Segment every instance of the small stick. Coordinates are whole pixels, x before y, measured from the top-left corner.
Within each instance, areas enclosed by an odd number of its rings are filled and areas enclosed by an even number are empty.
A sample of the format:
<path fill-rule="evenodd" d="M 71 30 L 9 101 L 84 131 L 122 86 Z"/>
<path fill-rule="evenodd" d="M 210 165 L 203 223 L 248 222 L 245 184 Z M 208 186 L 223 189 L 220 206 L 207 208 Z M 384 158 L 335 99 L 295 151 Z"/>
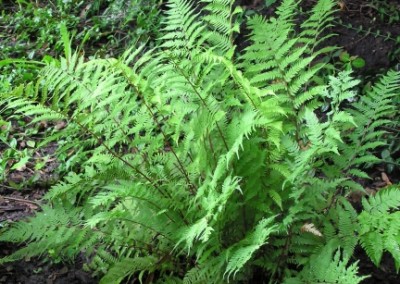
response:
<path fill-rule="evenodd" d="M 0 195 L 0 200 L 1 198 L 5 199 L 19 202 L 32 204 L 37 206 L 39 207 L 41 206 L 40 203 L 34 201 L 23 199 L 12 197 L 8 197 Z"/>

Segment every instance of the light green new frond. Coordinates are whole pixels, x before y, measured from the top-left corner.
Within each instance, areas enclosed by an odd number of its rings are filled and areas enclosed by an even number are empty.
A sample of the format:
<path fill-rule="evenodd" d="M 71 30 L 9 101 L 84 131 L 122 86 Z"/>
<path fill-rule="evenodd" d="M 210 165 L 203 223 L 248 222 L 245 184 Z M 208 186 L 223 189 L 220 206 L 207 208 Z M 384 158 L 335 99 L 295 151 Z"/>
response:
<path fill-rule="evenodd" d="M 324 93 L 326 86 L 314 86 L 306 91 L 301 93 L 294 99 L 293 104 L 296 109 L 298 109 L 302 106 L 308 101 Z"/>
<path fill-rule="evenodd" d="M 318 160 L 318 158 L 327 155 L 335 155 L 339 154 L 338 149 L 338 145 L 341 141 L 341 136 L 339 131 L 335 127 L 335 125 L 327 122 L 321 123 L 315 113 L 310 110 L 305 109 L 304 117 L 305 123 L 307 126 L 302 133 L 306 139 L 306 145 L 300 147 L 299 143 L 287 136 L 282 141 L 283 144 L 292 156 L 295 156 L 294 162 L 291 166 L 293 167 L 289 180 L 293 180 L 313 169 L 313 163 Z"/>

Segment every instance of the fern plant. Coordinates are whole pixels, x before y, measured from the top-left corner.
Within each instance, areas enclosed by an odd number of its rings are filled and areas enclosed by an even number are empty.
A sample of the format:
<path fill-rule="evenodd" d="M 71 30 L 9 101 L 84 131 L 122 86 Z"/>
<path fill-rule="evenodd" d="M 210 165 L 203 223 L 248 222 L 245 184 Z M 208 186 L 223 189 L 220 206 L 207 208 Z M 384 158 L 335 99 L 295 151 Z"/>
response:
<path fill-rule="evenodd" d="M 319 48 L 323 33 L 332 20 L 333 0 L 319 0 L 309 18 L 298 28 L 295 24 L 297 1 L 283 0 L 276 17 L 268 20 L 258 16 L 249 19 L 249 46 L 242 52 L 237 51 L 234 40 L 240 26 L 236 18 L 241 11 L 232 0 L 204 1 L 202 13 L 186 0 L 169 0 L 166 14 L 161 45 L 145 53 L 141 47 L 131 47 L 120 59 L 93 59 L 86 61 L 71 49 L 69 36 L 64 26 L 61 30 L 66 56 L 44 67 L 36 84 L 18 87 L 0 99 L 17 113 L 36 117 L 33 121 L 66 121 L 68 126 L 46 138 L 42 144 L 62 138 L 69 140 L 58 150 L 79 152 L 82 160 L 75 163 L 81 167 L 67 175 L 46 194 L 47 205 L 34 217 L 3 230 L 0 241 L 27 242 L 25 248 L 0 260 L 2 264 L 29 255 L 46 255 L 70 259 L 83 252 L 90 260 L 86 267 L 103 276 L 101 283 L 120 283 L 126 279 L 149 283 L 216 283 L 247 281 L 260 270 L 270 282 L 302 283 L 316 281 L 335 283 L 358 283 L 364 278 L 357 275 L 357 265 L 349 262 L 355 246 L 360 243 L 377 265 L 383 250 L 390 251 L 398 263 L 396 230 L 378 226 L 367 221 L 374 208 L 382 208 L 380 218 L 389 221 L 396 217 L 386 209 L 395 208 L 400 194 L 397 188 L 382 191 L 382 199 L 364 201 L 365 211 L 358 214 L 344 196 L 363 187 L 351 177 L 368 178 L 360 167 L 378 161 L 371 152 L 385 143 L 381 125 L 397 117 L 394 97 L 399 94 L 399 72 L 390 72 L 365 96 L 349 107 L 344 107 L 346 100 L 358 98 L 354 88 L 359 84 L 348 71 L 326 79 L 326 85 L 317 85 L 312 79 L 327 66 L 318 62 L 318 56 L 334 48 Z M 378 236 L 387 240 L 383 248 L 374 250 L 370 245 Z M 328 275 L 316 262 L 321 258 L 330 270 Z M 321 106 L 328 101 L 331 109 L 321 117 Z M 374 101 L 377 95 L 385 96 L 384 102 Z"/>
<path fill-rule="evenodd" d="M 359 232 L 361 245 L 375 265 L 379 265 L 384 251 L 389 252 L 394 257 L 396 269 L 398 271 L 400 267 L 399 248 L 399 239 L 398 232 L 400 231 L 398 218 L 399 216 L 399 211 L 393 212 L 389 210 L 397 209 L 399 205 L 398 187 L 392 187 L 386 190 L 378 192 L 375 197 L 370 197 L 368 200 L 364 198 L 362 202 L 364 209 L 358 217 L 358 220 L 360 224 Z"/>

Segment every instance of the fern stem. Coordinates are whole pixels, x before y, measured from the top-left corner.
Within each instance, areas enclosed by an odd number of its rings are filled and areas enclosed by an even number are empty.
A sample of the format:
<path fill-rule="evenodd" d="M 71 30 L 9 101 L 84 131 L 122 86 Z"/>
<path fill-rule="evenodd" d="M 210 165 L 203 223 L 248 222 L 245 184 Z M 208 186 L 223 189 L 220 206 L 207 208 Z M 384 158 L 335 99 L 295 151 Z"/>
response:
<path fill-rule="evenodd" d="M 147 199 L 136 196 L 129 196 L 130 198 L 135 199 L 141 200 L 146 202 L 150 204 L 160 211 L 163 209 L 155 203 Z M 166 213 L 168 212 L 164 212 L 164 213 L 168 219 L 174 223 L 176 223 L 176 221 L 171 217 Z"/>
<path fill-rule="evenodd" d="M 290 245 L 291 236 L 292 234 L 291 229 L 289 226 L 288 234 L 286 238 L 284 247 L 282 250 L 282 251 L 277 260 L 275 268 L 272 273 L 269 283 L 272 284 L 276 274 L 279 268 L 283 270 L 283 269 L 285 269 L 280 267 L 282 262 L 287 255 Z"/>
<path fill-rule="evenodd" d="M 119 246 L 127 248 L 133 248 L 140 249 L 144 251 L 148 251 L 148 248 L 151 248 L 160 253 L 160 255 L 169 254 L 171 253 L 169 251 L 165 251 L 159 248 L 153 246 L 152 244 L 144 242 L 144 241 L 136 239 L 133 239 L 132 241 L 140 243 L 146 246 L 146 247 L 147 248 L 134 245 L 126 244 L 126 242 L 122 243 L 119 243 Z M 113 237 L 113 233 L 111 233 L 103 231 L 99 228 L 96 227 L 92 229 L 92 230 L 108 236 L 111 237 Z"/>
<path fill-rule="evenodd" d="M 207 136 L 210 147 L 211 150 L 214 163 L 215 166 L 217 163 L 217 159 L 216 159 L 214 147 L 212 142 L 211 137 L 209 133 L 207 133 Z"/>
<path fill-rule="evenodd" d="M 243 204 L 242 206 L 242 210 L 243 226 L 244 232 L 247 232 L 248 230 L 247 217 L 245 216 L 247 216 L 246 212 L 245 199 L 243 195 L 241 195 L 240 198 Z"/>
<path fill-rule="evenodd" d="M 235 71 L 230 68 L 230 65 L 232 65 L 231 61 L 226 59 L 227 58 L 219 57 L 219 59 L 223 64 L 223 65 L 230 74 L 235 83 L 240 87 L 241 87 L 245 95 L 252 105 L 255 110 L 259 109 L 258 108 L 256 104 L 253 100 L 253 99 L 249 93 L 248 94 L 245 87 L 241 82 L 241 80 L 245 80 L 247 79 L 242 76 L 241 76 L 239 72 L 236 69 Z M 240 80 L 237 79 L 238 76 L 240 76 Z M 236 75 L 232 74 L 235 73 Z"/>
<path fill-rule="evenodd" d="M 168 240 L 172 243 L 176 243 L 174 241 L 164 234 L 151 227 L 144 224 L 140 222 L 126 218 L 120 217 L 115 218 L 117 219 L 133 223 L 141 226 L 155 232 L 156 233 Z"/>

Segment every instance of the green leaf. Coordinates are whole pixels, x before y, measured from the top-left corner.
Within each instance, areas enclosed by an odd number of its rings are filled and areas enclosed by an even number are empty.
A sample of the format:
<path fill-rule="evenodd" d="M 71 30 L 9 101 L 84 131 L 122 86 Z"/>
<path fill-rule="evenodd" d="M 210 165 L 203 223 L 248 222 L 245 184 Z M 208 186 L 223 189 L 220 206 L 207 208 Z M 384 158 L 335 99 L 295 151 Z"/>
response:
<path fill-rule="evenodd" d="M 28 140 L 26 143 L 28 147 L 34 148 L 35 146 L 35 141 L 31 140 Z"/>
<path fill-rule="evenodd" d="M 267 8 L 268 7 L 274 4 L 274 2 L 275 4 L 277 0 L 265 0 L 265 4 Z"/>
<path fill-rule="evenodd" d="M 340 61 L 344 62 L 345 63 L 349 62 L 350 60 L 350 56 L 348 52 L 344 52 L 340 53 L 339 57 Z"/>
<path fill-rule="evenodd" d="M 359 69 L 364 67 L 365 65 L 365 60 L 359 57 L 358 57 L 351 62 L 353 67 L 356 68 L 358 68 Z"/>
<path fill-rule="evenodd" d="M 21 158 L 21 160 L 12 166 L 11 170 L 22 170 L 22 168 L 26 165 L 30 158 L 29 156 L 24 156 L 26 157 Z"/>

